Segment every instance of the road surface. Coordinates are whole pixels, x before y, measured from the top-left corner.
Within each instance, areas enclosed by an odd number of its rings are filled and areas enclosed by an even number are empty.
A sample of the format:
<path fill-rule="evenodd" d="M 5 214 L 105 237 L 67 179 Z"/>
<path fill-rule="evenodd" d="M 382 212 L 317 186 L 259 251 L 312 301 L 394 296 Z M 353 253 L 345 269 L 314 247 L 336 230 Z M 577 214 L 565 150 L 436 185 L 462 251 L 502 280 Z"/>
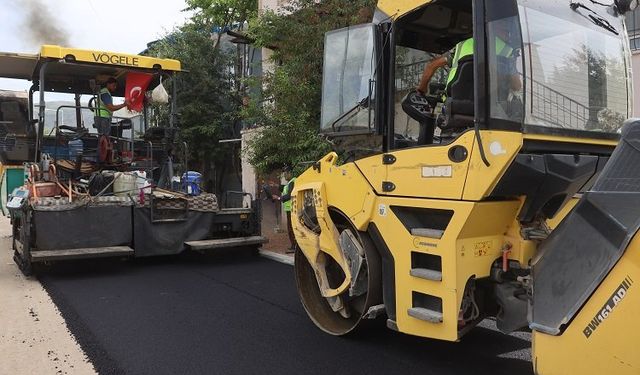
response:
<path fill-rule="evenodd" d="M 65 375 L 76 374 L 89 375 L 96 373 L 73 336 L 68 332 L 65 322 L 48 295 L 36 279 L 24 277 L 12 261 L 11 238 L 11 228 L 7 219 L 0 218 L 0 375 L 10 374 Z"/>
<path fill-rule="evenodd" d="M 531 374 L 529 334 L 506 335 L 489 328 L 479 328 L 467 335 L 461 343 L 447 343 L 407 336 L 385 329 L 383 323 L 353 337 L 337 338 L 324 334 L 309 321 L 297 297 L 292 267 L 249 254 L 229 252 L 225 254 L 193 255 L 143 260 L 102 260 L 61 263 L 45 270 L 39 278 L 65 319 L 70 330 L 100 374 L 389 374 Z"/>

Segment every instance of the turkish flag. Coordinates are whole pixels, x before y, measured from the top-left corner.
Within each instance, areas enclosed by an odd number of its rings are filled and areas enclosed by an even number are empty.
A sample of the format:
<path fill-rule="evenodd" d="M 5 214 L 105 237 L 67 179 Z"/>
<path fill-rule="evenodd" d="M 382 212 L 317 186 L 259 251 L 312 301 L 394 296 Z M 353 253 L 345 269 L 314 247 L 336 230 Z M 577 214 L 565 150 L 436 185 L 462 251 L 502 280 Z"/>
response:
<path fill-rule="evenodd" d="M 127 74 L 126 83 L 125 99 L 129 100 L 131 103 L 128 110 L 139 112 L 143 112 L 145 93 L 153 77 L 153 74 L 131 72 Z"/>

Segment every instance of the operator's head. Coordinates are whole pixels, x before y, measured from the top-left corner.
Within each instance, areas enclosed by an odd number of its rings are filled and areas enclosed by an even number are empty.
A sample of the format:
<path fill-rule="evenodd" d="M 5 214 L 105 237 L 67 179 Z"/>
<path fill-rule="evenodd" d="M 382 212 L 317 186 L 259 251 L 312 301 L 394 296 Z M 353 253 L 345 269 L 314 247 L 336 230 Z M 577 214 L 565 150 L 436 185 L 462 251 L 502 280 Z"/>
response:
<path fill-rule="evenodd" d="M 292 175 L 292 170 L 290 166 L 286 165 L 285 165 L 282 170 L 285 178 L 286 179 L 288 180 L 291 179 Z"/>
<path fill-rule="evenodd" d="M 108 92 L 114 93 L 117 88 L 117 81 L 114 77 L 110 77 L 106 82 L 106 88 L 110 91 Z"/>
<path fill-rule="evenodd" d="M 496 36 L 502 39 L 504 42 L 509 43 L 511 37 L 512 29 L 512 24 L 505 19 L 499 20 L 492 23 Z"/>

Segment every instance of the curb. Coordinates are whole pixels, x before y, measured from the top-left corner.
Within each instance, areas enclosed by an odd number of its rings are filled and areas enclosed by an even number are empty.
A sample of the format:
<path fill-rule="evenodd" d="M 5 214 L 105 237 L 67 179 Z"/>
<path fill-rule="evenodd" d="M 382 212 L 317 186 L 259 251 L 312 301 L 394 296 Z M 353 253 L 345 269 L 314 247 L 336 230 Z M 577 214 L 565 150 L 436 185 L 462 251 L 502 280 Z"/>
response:
<path fill-rule="evenodd" d="M 259 254 L 263 257 L 274 261 L 292 266 L 294 265 L 294 261 L 293 257 L 276 253 L 274 252 L 264 250 L 260 250 Z"/>

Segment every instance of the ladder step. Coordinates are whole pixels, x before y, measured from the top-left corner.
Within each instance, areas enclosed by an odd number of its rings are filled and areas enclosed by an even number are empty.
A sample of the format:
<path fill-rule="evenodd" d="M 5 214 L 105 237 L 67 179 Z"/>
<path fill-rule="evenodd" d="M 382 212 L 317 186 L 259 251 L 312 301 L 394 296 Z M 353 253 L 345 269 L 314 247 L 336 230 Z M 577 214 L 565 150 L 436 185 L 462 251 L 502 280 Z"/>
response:
<path fill-rule="evenodd" d="M 414 318 L 425 321 L 431 323 L 442 323 L 443 319 L 443 313 L 431 310 L 424 308 L 414 307 L 409 309 L 408 310 L 408 315 Z"/>
<path fill-rule="evenodd" d="M 414 277 L 433 281 L 442 281 L 442 272 L 428 269 L 420 268 L 415 268 L 410 270 L 410 275 Z"/>
<path fill-rule="evenodd" d="M 393 320 L 389 319 L 387 319 L 386 326 L 387 324 L 387 328 L 388 328 L 395 331 L 399 331 L 397 324 L 397 322 Z"/>
<path fill-rule="evenodd" d="M 251 237 L 245 237 L 209 240 L 184 242 L 188 246 L 193 250 L 208 250 L 222 248 L 227 248 L 245 246 L 259 245 L 269 242 L 265 237 L 257 236 Z"/>
<path fill-rule="evenodd" d="M 386 313 L 386 309 L 384 304 L 378 304 L 380 305 L 371 306 L 363 317 L 363 319 L 375 319 L 379 316 Z"/>
<path fill-rule="evenodd" d="M 444 234 L 444 230 L 433 229 L 427 228 L 415 228 L 411 229 L 411 235 L 416 236 L 429 238 L 436 239 L 440 239 L 442 238 Z"/>
<path fill-rule="evenodd" d="M 45 250 L 35 250 L 31 252 L 31 258 L 32 262 L 39 262 L 61 260 L 91 258 L 98 258 L 124 256 L 130 256 L 134 255 L 134 250 L 128 246 L 117 246 L 115 247 L 87 248 L 75 249 Z"/>

